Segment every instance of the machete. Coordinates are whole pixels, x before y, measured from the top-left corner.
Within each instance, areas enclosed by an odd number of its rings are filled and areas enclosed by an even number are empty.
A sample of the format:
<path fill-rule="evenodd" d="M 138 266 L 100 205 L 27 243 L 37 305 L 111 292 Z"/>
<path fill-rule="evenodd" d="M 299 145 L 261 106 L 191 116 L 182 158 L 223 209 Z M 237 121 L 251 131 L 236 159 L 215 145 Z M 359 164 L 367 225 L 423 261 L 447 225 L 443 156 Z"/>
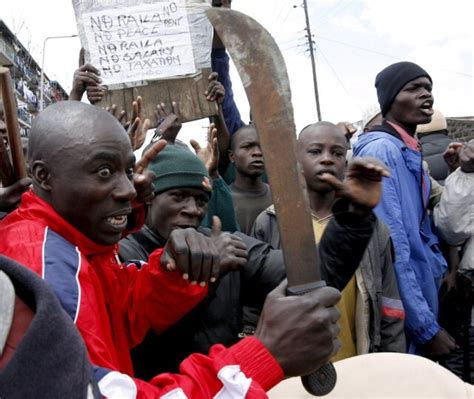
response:
<path fill-rule="evenodd" d="M 311 290 L 326 285 L 321 279 L 317 247 L 316 247 L 306 187 L 296 156 L 296 134 L 289 82 L 284 60 L 278 47 L 271 35 L 257 22 L 248 16 L 231 9 L 211 8 L 206 11 L 208 17 L 215 30 L 228 50 L 237 69 L 248 97 L 255 125 L 259 135 L 277 217 L 288 282 L 288 294 L 293 295 L 301 295 Z M 336 371 L 330 362 L 312 375 L 303 377 L 303 384 L 310 394 L 321 396 L 330 393 L 336 382 Z"/>

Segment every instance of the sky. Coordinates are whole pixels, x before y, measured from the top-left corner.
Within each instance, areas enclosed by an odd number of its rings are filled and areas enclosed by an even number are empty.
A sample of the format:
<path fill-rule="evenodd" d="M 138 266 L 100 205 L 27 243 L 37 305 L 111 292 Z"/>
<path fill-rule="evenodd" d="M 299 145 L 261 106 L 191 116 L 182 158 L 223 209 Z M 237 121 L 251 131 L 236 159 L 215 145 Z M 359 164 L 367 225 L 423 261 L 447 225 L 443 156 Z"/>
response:
<path fill-rule="evenodd" d="M 308 0 L 309 17 L 316 50 L 316 67 L 322 119 L 336 123 L 340 121 L 358 121 L 374 113 L 378 106 L 374 84 L 376 74 L 386 66 L 403 60 L 416 62 L 429 72 L 434 82 L 435 107 L 441 110 L 445 116 L 474 116 L 474 30 L 472 26 L 472 2 L 468 0 L 397 0 Z M 307 47 L 304 11 L 300 1 L 282 0 L 232 0 L 233 8 L 251 16 L 263 25 L 274 37 L 284 55 L 290 80 L 295 120 L 297 130 L 317 120 L 310 59 Z M 41 67 L 44 41 L 48 36 L 68 36 L 78 33 L 71 0 L 20 0 L 10 1 L 2 0 L 1 17 L 29 50 Z M 58 80 L 67 92 L 71 88 L 73 72 L 77 67 L 80 44 L 78 38 L 46 40 L 44 70 L 51 79 Z M 244 121 L 248 122 L 249 106 L 237 72 L 232 67 L 231 74 L 236 102 Z M 181 136 L 197 138 L 202 144 L 205 139 L 205 121 L 197 121 L 184 128 Z"/>

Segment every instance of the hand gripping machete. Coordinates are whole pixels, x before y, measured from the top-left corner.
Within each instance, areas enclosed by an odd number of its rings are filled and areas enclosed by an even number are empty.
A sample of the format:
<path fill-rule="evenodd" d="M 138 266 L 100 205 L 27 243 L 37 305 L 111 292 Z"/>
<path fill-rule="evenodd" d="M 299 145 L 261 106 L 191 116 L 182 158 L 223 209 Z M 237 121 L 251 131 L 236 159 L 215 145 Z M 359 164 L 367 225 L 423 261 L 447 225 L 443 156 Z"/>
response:
<path fill-rule="evenodd" d="M 311 290 L 326 285 L 321 279 L 317 247 L 316 248 L 311 216 L 305 183 L 296 158 L 296 134 L 288 75 L 283 57 L 274 39 L 261 25 L 247 15 L 229 9 L 211 8 L 206 11 L 208 18 L 228 50 L 240 76 L 248 97 L 255 125 L 258 132 L 265 162 L 278 222 L 288 281 L 288 295 L 301 295 Z M 309 376 L 302 377 L 304 387 L 311 394 L 321 396 L 330 392 L 336 384 L 336 372 L 332 364 L 328 363 L 315 373 Z"/>

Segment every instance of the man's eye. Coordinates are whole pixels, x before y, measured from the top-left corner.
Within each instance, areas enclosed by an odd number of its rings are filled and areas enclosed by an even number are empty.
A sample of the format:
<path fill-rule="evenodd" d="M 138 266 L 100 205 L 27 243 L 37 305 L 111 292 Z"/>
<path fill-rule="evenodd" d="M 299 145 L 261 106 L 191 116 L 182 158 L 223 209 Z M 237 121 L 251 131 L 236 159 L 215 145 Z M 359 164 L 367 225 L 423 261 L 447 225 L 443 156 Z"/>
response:
<path fill-rule="evenodd" d="M 320 154 L 321 152 L 321 150 L 319 149 L 314 149 L 307 151 L 311 154 Z"/>
<path fill-rule="evenodd" d="M 176 201 L 182 201 L 184 199 L 184 195 L 180 193 L 173 193 L 172 196 Z"/>
<path fill-rule="evenodd" d="M 208 198 L 206 197 L 199 197 L 201 198 L 196 198 L 196 203 L 199 205 L 197 206 L 203 207 L 207 205 L 208 203 Z"/>
<path fill-rule="evenodd" d="M 112 174 L 112 172 L 110 168 L 106 167 L 102 168 L 98 171 L 99 176 L 105 178 L 110 177 Z"/>
<path fill-rule="evenodd" d="M 131 167 L 127 169 L 126 172 L 126 173 L 129 178 L 133 178 L 134 172 L 134 168 Z"/>

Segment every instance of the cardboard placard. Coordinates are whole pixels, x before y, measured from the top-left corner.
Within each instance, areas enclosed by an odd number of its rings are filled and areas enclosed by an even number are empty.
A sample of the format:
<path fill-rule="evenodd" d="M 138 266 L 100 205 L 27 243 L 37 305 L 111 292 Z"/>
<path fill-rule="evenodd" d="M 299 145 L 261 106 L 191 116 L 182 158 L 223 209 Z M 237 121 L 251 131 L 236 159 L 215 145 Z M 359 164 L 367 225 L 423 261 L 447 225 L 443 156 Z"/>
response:
<path fill-rule="evenodd" d="M 101 71 L 102 84 L 108 87 L 107 94 L 99 105 L 105 107 L 114 104 L 120 109 L 130 110 L 132 102 L 139 94 L 144 100 L 143 116 L 149 118 L 155 124 L 154 112 L 156 105 L 162 102 L 171 110 L 171 101 L 178 102 L 183 122 L 217 114 L 217 104 L 206 101 L 204 93 L 208 85 L 208 77 L 210 73 L 210 58 L 212 30 L 204 11 L 210 5 L 203 0 L 73 0 L 81 43 L 86 51 L 86 62 L 90 62 Z"/>

